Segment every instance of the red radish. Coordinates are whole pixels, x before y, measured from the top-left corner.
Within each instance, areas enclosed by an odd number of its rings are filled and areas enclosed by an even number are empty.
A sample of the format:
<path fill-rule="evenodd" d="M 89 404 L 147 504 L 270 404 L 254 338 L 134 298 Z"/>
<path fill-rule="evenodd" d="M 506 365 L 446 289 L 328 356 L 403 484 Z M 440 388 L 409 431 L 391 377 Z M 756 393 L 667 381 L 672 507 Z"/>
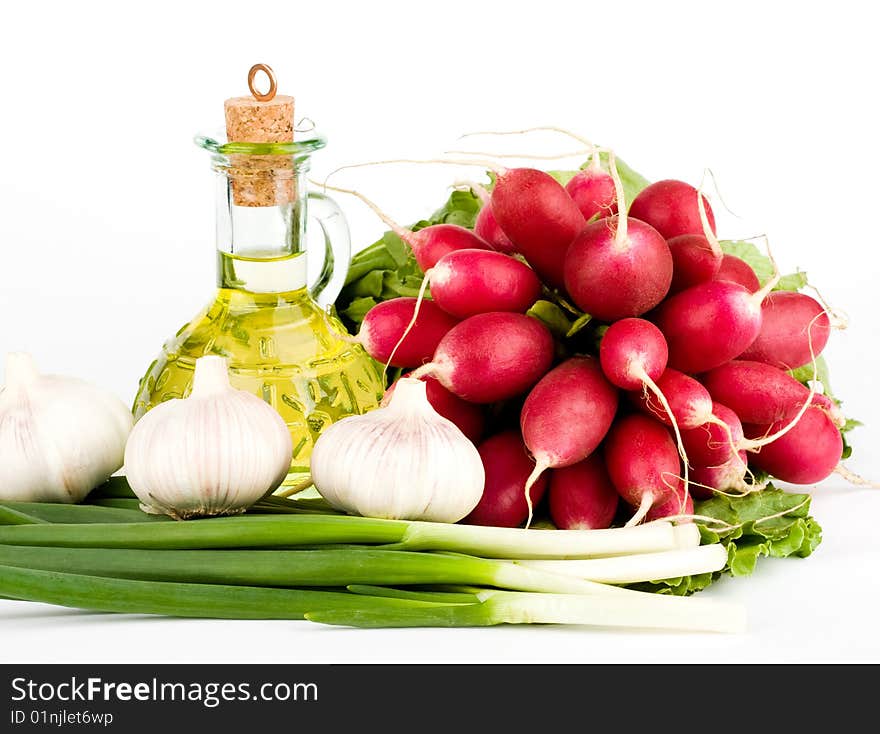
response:
<path fill-rule="evenodd" d="M 600 344 L 600 361 L 604 374 L 612 384 L 625 390 L 642 390 L 648 385 L 659 379 L 665 370 L 668 354 L 666 342 L 658 328 L 646 320 L 635 318 L 626 318 L 612 324 L 605 333 Z"/>
<path fill-rule="evenodd" d="M 754 341 L 761 329 L 762 317 L 761 303 L 778 279 L 778 275 L 761 290 L 753 294 L 740 285 L 724 281 L 709 281 L 689 288 L 667 299 L 653 315 L 655 322 L 666 338 L 669 348 L 669 366 L 690 374 L 705 372 L 726 363 L 742 354 Z"/>
<path fill-rule="evenodd" d="M 566 360 L 544 376 L 530 392 L 523 405 L 520 422 L 524 442 L 536 460 L 536 465 L 529 480 L 529 487 L 546 469 L 569 466 L 583 460 L 595 450 L 605 436 L 614 418 L 618 403 L 617 391 L 604 377 L 598 360 L 588 356 L 577 356 Z"/>
<path fill-rule="evenodd" d="M 695 379 L 677 370 L 667 368 L 656 382 L 657 386 L 668 402 L 671 412 L 681 430 L 692 429 L 709 422 L 716 423 L 713 413 L 712 399 L 706 388 Z M 671 426 L 670 416 L 663 405 L 653 393 L 643 393 L 638 400 L 639 407 L 646 413 Z"/>
<path fill-rule="evenodd" d="M 469 440 L 475 443 L 479 441 L 483 434 L 485 426 L 485 416 L 481 407 L 465 401 L 448 391 L 436 378 L 429 376 L 419 378 L 426 383 L 426 393 L 428 401 L 438 414 L 455 424 Z M 383 406 L 387 405 L 395 389 L 396 382 L 387 389 L 382 401 Z M 401 376 L 409 376 L 408 373 Z"/>
<path fill-rule="evenodd" d="M 732 409 L 743 423 L 764 424 L 789 420 L 795 416 L 805 402 L 810 400 L 810 390 L 785 372 L 765 363 L 745 360 L 735 360 L 709 371 L 702 376 L 702 381 L 714 400 Z"/>
<path fill-rule="evenodd" d="M 654 308 L 667 294 L 671 283 L 673 262 L 669 248 L 662 236 L 648 224 L 627 217 L 624 192 L 612 153 L 609 160 L 620 214 L 588 224 L 571 244 L 565 257 L 564 268 L 566 290 L 580 308 L 600 320 L 611 321 L 640 315 Z"/>
<path fill-rule="evenodd" d="M 657 231 L 643 222 L 616 215 L 588 224 L 572 243 L 565 258 L 565 287 L 572 299 L 581 310 L 604 322 L 642 315 L 659 304 L 667 294 L 672 280 L 673 262 L 669 247 Z"/>
<path fill-rule="evenodd" d="M 377 304 L 365 316 L 355 341 L 361 344 L 370 356 L 385 365 L 393 354 L 392 366 L 409 368 L 416 367 L 431 359 L 442 338 L 459 322 L 430 300 L 422 302 L 417 316 L 408 334 L 402 338 L 413 318 L 417 299 L 409 297 L 400 297 Z"/>
<path fill-rule="evenodd" d="M 655 504 L 662 505 L 671 496 L 677 499 L 675 491 L 679 483 L 680 459 L 675 443 L 666 427 L 649 417 L 639 414 L 632 414 L 616 420 L 608 433 L 604 447 L 605 464 L 612 482 L 619 494 L 636 512 L 626 525 L 635 525 L 643 520 Z"/>
<path fill-rule="evenodd" d="M 576 173 L 570 180 L 565 188 L 587 221 L 596 217 L 600 218 L 614 214 L 618 212 L 616 192 L 613 177 L 607 172 L 602 169 L 599 154 L 594 154 L 588 167 Z"/>
<path fill-rule="evenodd" d="M 654 394 L 644 393 L 637 400 L 643 411 L 676 429 L 669 416 L 674 416 L 680 433 L 676 435 L 684 465 L 684 479 L 686 486 L 690 480 L 705 484 L 705 472 L 702 479 L 689 476 L 689 465 L 696 467 L 716 466 L 729 460 L 740 449 L 744 448 L 744 439 L 741 424 L 735 413 L 722 405 L 714 404 L 708 391 L 696 379 L 668 367 L 656 384 L 660 395 L 666 396 L 666 407 Z"/>
<path fill-rule="evenodd" d="M 710 223 L 705 198 L 700 194 L 696 199 L 702 227 L 702 234 L 684 234 L 669 238 L 668 243 L 674 260 L 673 282 L 669 292 L 676 293 L 695 285 L 712 280 L 719 270 L 724 254 L 714 232 L 714 225 Z"/>
<path fill-rule="evenodd" d="M 509 311 L 514 312 L 525 312 L 540 297 L 541 284 L 533 270 L 519 260 L 491 250 L 467 249 L 450 252 L 440 258 L 436 265 L 425 273 L 411 321 L 400 337 L 400 344 L 405 340 L 416 322 L 427 286 L 431 284 L 433 302 L 449 314 L 463 319 L 481 313 Z M 395 357 L 397 351 L 392 351 L 389 361 Z"/>
<path fill-rule="evenodd" d="M 669 239 L 668 244 L 673 260 L 673 275 L 670 293 L 674 294 L 694 285 L 715 279 L 721 265 L 723 254 L 719 248 L 715 249 L 707 238 L 701 234 L 685 234 Z"/>
<path fill-rule="evenodd" d="M 742 259 L 730 254 L 725 254 L 722 259 L 721 266 L 713 279 L 720 281 L 728 281 L 740 284 L 749 291 L 753 293 L 761 289 L 759 280 L 751 266 Z"/>
<path fill-rule="evenodd" d="M 762 447 L 760 451 L 752 454 L 750 462 L 780 480 L 796 484 L 810 484 L 821 481 L 834 472 L 842 455 L 843 445 L 840 432 L 826 412 L 816 406 L 810 406 L 797 423 L 792 426 L 788 432 Z M 747 437 L 757 439 L 779 432 L 785 426 L 783 420 L 769 425 L 761 426 L 748 424 L 744 426 Z"/>
<path fill-rule="evenodd" d="M 584 460 L 570 466 L 556 469 L 551 472 L 548 500 L 550 516 L 555 526 L 560 529 L 602 529 L 610 527 L 615 516 L 619 501 L 619 496 L 611 483 L 600 454 L 594 453 Z"/>
<path fill-rule="evenodd" d="M 699 209 L 697 189 L 682 181 L 667 179 L 650 184 L 635 197 L 629 210 L 629 215 L 649 224 L 667 240 L 685 234 L 704 234 L 704 229 Z M 705 197 L 699 194 L 702 198 L 711 232 L 715 233 L 715 222 L 711 207 Z"/>
<path fill-rule="evenodd" d="M 459 323 L 446 334 L 438 345 L 432 361 L 414 372 L 412 376 L 432 375 L 436 377 L 444 387 L 463 399 L 473 403 L 491 403 L 509 399 L 526 391 L 548 371 L 554 358 L 555 345 L 551 333 L 540 321 L 526 315 L 506 312 L 493 312 L 473 316 Z"/>
<path fill-rule="evenodd" d="M 453 251 L 464 249 L 477 249 L 490 250 L 490 245 L 472 231 L 459 225 L 444 223 L 429 226 L 416 231 L 404 227 L 392 219 L 373 202 L 358 191 L 328 185 L 324 183 L 324 188 L 352 195 L 358 198 L 366 205 L 399 237 L 411 248 L 414 257 L 421 270 L 425 272 L 433 267 L 441 257 Z"/>
<path fill-rule="evenodd" d="M 563 187 L 549 174 L 531 167 L 499 170 L 491 198 L 492 210 L 497 222 L 513 243 L 517 251 L 524 256 L 545 282 L 560 288 L 564 282 L 564 267 L 566 251 L 586 222 L 578 207 Z"/>
<path fill-rule="evenodd" d="M 724 492 L 728 490 L 743 494 L 753 488 L 744 480 L 748 469 L 747 451 L 742 450 L 722 464 L 706 466 L 695 465 L 692 469 L 691 480 L 691 492 L 697 499 L 707 499 L 712 497 L 716 491 Z"/>
<path fill-rule="evenodd" d="M 825 309 L 812 297 L 797 292 L 777 291 L 769 294 L 762 304 L 762 325 L 759 335 L 750 347 L 741 355 L 742 359 L 763 362 L 785 370 L 795 369 L 809 363 L 824 350 L 829 337 L 831 325 Z"/>
<path fill-rule="evenodd" d="M 435 266 L 438 260 L 451 252 L 464 249 L 478 249 L 489 250 L 489 245 L 471 231 L 458 225 L 442 223 L 426 227 L 415 232 L 408 231 L 396 232 L 411 248 L 414 256 L 420 268 L 425 272 Z"/>
<path fill-rule="evenodd" d="M 603 371 L 611 383 L 625 390 L 639 390 L 642 395 L 651 397 L 664 415 L 664 422 L 673 428 L 679 453 L 683 462 L 685 491 L 687 493 L 689 467 L 687 454 L 681 438 L 678 416 L 658 382 L 665 374 L 668 352 L 665 340 L 657 327 L 644 319 L 629 318 L 618 321 L 611 325 L 605 333 L 600 344 L 600 359 Z M 702 412 L 711 417 L 711 400 L 706 392 L 707 407 Z M 679 411 L 689 420 L 693 420 L 687 410 L 680 406 Z M 697 415 L 700 420 L 708 419 L 703 415 Z M 695 412 L 701 413 L 699 406 Z M 679 390 L 679 396 L 685 391 Z"/>
<path fill-rule="evenodd" d="M 826 415 L 833 425 L 838 426 L 844 422 L 837 405 L 823 396 L 817 398 L 814 381 L 809 389 L 784 372 L 764 363 L 741 360 L 737 360 L 712 371 L 704 377 L 704 383 L 714 398 L 725 403 L 735 412 L 744 424 L 772 425 L 773 430 L 754 439 L 747 437 L 738 447 L 753 451 L 774 442 L 795 428 L 812 407 Z"/>
<path fill-rule="evenodd" d="M 431 295 L 435 303 L 446 312 L 461 319 L 480 313 L 496 311 L 526 312 L 540 296 L 541 283 L 532 269 L 520 261 L 499 252 L 466 249 L 451 252 L 441 258 L 427 275 L 430 282 Z"/>
<path fill-rule="evenodd" d="M 474 226 L 474 233 L 488 243 L 495 250 L 507 254 L 511 254 L 516 251 L 513 244 L 498 224 L 493 212 L 490 201 L 485 201 L 476 218 Z"/>
<path fill-rule="evenodd" d="M 518 431 L 510 430 L 491 437 L 482 443 L 478 448 L 485 472 L 485 483 L 482 497 L 476 507 L 462 522 L 469 524 L 504 527 L 516 527 L 525 522 L 529 514 L 529 505 L 525 497 L 525 487 L 534 465 Z M 534 482 L 529 491 L 532 506 L 541 501 L 547 487 L 547 479 L 542 477 Z"/>
<path fill-rule="evenodd" d="M 689 492 L 685 497 L 682 484 L 678 484 L 673 493 L 666 495 L 663 500 L 653 505 L 646 516 L 645 520 L 649 522 L 674 517 L 681 515 L 692 515 L 694 511 L 693 498 Z M 689 518 L 683 518 L 677 522 L 685 523 L 694 521 Z"/>
<path fill-rule="evenodd" d="M 739 418 L 733 410 L 718 402 L 711 403 L 713 417 L 718 420 L 711 422 L 707 421 L 695 427 L 682 431 L 682 438 L 689 458 L 695 467 L 717 467 L 735 458 L 735 451 L 742 447 L 744 439 L 743 427 Z"/>

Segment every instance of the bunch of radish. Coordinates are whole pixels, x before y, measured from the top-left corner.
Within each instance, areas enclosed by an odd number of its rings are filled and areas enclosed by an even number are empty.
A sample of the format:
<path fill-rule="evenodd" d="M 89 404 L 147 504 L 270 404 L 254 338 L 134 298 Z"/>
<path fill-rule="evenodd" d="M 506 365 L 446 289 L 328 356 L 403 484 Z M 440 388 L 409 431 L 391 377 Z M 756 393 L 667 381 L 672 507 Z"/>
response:
<path fill-rule="evenodd" d="M 381 303 L 366 314 L 357 339 L 375 359 L 428 382 L 428 399 L 439 413 L 455 423 L 477 445 L 487 475 L 482 500 L 464 522 L 512 527 L 530 523 L 536 506 L 544 500 L 553 524 L 560 528 L 605 528 L 622 519 L 628 523 L 693 513 L 692 498 L 760 490 L 754 471 L 796 484 L 818 483 L 838 468 L 843 448 L 840 409 L 831 398 L 793 378 L 789 371 L 813 363 L 828 341 L 831 323 L 824 307 L 807 294 L 773 290 L 779 275 L 762 286 L 748 262 L 721 252 L 711 204 L 693 185 L 668 179 L 648 185 L 628 204 L 611 154 L 606 169 L 597 156 L 564 187 L 548 173 L 532 168 L 499 169 L 473 230 L 442 224 L 413 233 L 398 226 L 430 284 L 430 299 L 398 298 Z M 571 307 L 590 315 L 590 339 L 567 340 L 529 312 L 539 298 Z"/>

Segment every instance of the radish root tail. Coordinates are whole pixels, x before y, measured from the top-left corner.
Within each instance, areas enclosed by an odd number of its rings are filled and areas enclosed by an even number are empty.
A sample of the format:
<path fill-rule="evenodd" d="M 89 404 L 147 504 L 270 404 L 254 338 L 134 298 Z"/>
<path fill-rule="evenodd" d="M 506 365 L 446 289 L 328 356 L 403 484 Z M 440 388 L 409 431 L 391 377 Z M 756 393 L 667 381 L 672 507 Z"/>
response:
<path fill-rule="evenodd" d="M 754 293 L 752 297 L 760 304 L 773 290 L 782 278 L 781 272 L 775 259 L 769 244 L 769 240 L 766 235 L 762 235 L 755 239 L 762 239 L 764 243 L 767 256 L 770 260 L 773 268 L 773 275 L 763 287 Z"/>
<path fill-rule="evenodd" d="M 478 131 L 466 133 L 460 136 L 459 139 L 480 136 L 508 136 L 521 135 L 536 132 L 556 132 L 562 134 L 575 140 L 590 148 L 596 148 L 596 146 L 588 139 L 564 128 L 556 126 L 536 126 L 519 130 L 503 131 Z"/>
<path fill-rule="evenodd" d="M 327 310 L 321 309 L 322 317 L 324 324 L 334 337 L 346 343 L 353 344 L 362 345 L 361 341 L 357 336 L 353 336 L 346 332 L 340 331 L 338 325 L 333 323 Z"/>
<path fill-rule="evenodd" d="M 742 219 L 743 217 L 732 210 L 726 202 L 719 187 L 717 178 L 711 168 L 704 168 L 704 180 L 708 176 L 712 183 L 712 187 L 719 201 L 724 209 L 735 218 Z"/>
<path fill-rule="evenodd" d="M 723 254 L 721 247 L 715 234 L 713 231 L 708 219 L 708 215 L 706 210 L 703 193 L 706 173 L 704 171 L 704 177 L 699 188 L 697 190 L 697 203 L 704 235 L 710 245 L 712 252 L 717 258 L 721 258 Z"/>
<path fill-rule="evenodd" d="M 627 203 L 623 186 L 616 163 L 616 157 L 613 151 L 609 151 L 609 171 L 613 181 L 615 189 L 615 198 L 617 203 L 618 209 L 617 229 L 615 235 L 615 245 L 619 247 L 624 247 L 627 241 Z"/>
<path fill-rule="evenodd" d="M 738 461 L 742 461 L 739 456 L 739 451 L 743 450 L 744 446 L 740 445 L 734 440 L 732 431 L 729 425 L 724 421 L 713 414 L 707 419 L 703 425 L 710 424 L 719 426 L 725 433 L 729 447 L 731 448 L 731 457 L 735 457 Z M 710 448 L 717 448 L 715 442 L 709 441 Z"/>
<path fill-rule="evenodd" d="M 864 478 L 850 470 L 841 463 L 835 467 L 834 472 L 835 473 L 841 476 L 851 484 L 858 486 L 880 489 L 880 483 L 873 482 Z"/>
<path fill-rule="evenodd" d="M 431 375 L 436 367 L 436 364 L 432 362 L 429 362 L 416 369 L 409 374 L 409 377 L 415 379 L 419 379 L 424 376 Z"/>
<path fill-rule="evenodd" d="M 402 344 L 411 331 L 415 324 L 419 314 L 421 305 L 424 299 L 425 292 L 430 281 L 430 275 L 433 269 L 429 269 L 424 275 L 418 294 L 412 317 L 404 331 L 392 350 L 383 368 L 383 378 L 385 377 L 393 359 Z"/>
<path fill-rule="evenodd" d="M 332 186 L 327 183 L 328 175 L 323 184 L 316 181 L 310 180 L 311 183 L 324 189 L 346 194 L 351 195 L 357 198 L 375 213 L 386 226 L 405 242 L 411 245 L 411 240 L 413 235 L 412 231 L 404 227 L 394 220 L 388 215 L 375 203 L 357 190 L 349 189 L 340 187 Z"/>
<path fill-rule="evenodd" d="M 457 149 L 444 151 L 444 155 L 474 155 L 499 159 L 512 159 L 535 160 L 550 161 L 574 157 L 581 155 L 593 155 L 595 148 L 583 148 L 559 154 L 551 154 L 543 155 L 527 153 L 501 153 L 486 151 L 474 151 Z"/>
<path fill-rule="evenodd" d="M 642 495 L 640 504 L 634 515 L 628 520 L 624 527 L 632 527 L 638 525 L 647 515 L 654 503 L 654 496 L 653 492 L 646 492 Z"/>
<path fill-rule="evenodd" d="M 733 484 L 722 489 L 691 480 L 689 486 L 705 489 L 717 494 L 729 497 L 742 497 L 754 492 L 761 491 L 766 488 L 769 480 L 762 483 L 758 483 L 750 484 L 744 481 L 738 484 Z M 677 479 L 682 480 L 685 478 L 676 476 Z"/>
<path fill-rule="evenodd" d="M 534 508 L 530 493 L 533 485 L 538 479 L 550 466 L 545 459 L 537 460 L 535 466 L 528 478 L 525 484 L 525 498 L 528 510 L 527 520 L 525 525 L 525 529 L 529 528 L 533 519 Z"/>
<path fill-rule="evenodd" d="M 676 440 L 678 452 L 683 462 L 683 478 L 684 486 L 680 509 L 684 512 L 689 494 L 689 462 L 677 421 L 666 397 L 654 381 L 642 367 L 641 372 L 639 376 L 645 386 L 646 389 L 651 391 L 659 400 L 670 420 Z"/>
<path fill-rule="evenodd" d="M 828 316 L 830 327 L 839 330 L 845 330 L 849 325 L 849 316 L 844 312 L 831 306 L 821 293 L 815 286 L 808 282 L 806 285 L 815 293 L 817 299 L 824 309 L 824 313 Z"/>
<path fill-rule="evenodd" d="M 727 532 L 744 527 L 745 522 L 731 524 L 714 517 L 698 514 L 684 514 L 680 515 L 663 518 L 664 521 L 673 522 L 681 520 L 692 520 L 702 524 L 714 532 Z M 812 500 L 809 496 L 806 499 L 794 507 L 775 513 L 758 518 L 752 521 L 754 526 L 787 515 L 796 511 L 803 507 Z"/>
<path fill-rule="evenodd" d="M 478 166 L 489 170 L 498 175 L 503 175 L 507 169 L 498 165 L 496 161 L 473 159 L 467 160 L 435 158 L 428 159 L 387 159 L 343 165 L 331 171 L 324 179 L 323 187 L 329 188 L 328 182 L 331 177 L 344 170 L 382 165 L 413 164 L 439 164 L 463 166 Z"/>
<path fill-rule="evenodd" d="M 816 387 L 819 383 L 817 355 L 813 346 L 812 333 L 812 328 L 809 328 L 807 334 L 813 372 L 813 376 L 809 383 L 809 392 L 797 413 L 789 423 L 776 432 L 756 440 L 744 440 L 742 448 L 753 452 L 785 435 L 796 426 L 811 405 L 817 391 Z"/>

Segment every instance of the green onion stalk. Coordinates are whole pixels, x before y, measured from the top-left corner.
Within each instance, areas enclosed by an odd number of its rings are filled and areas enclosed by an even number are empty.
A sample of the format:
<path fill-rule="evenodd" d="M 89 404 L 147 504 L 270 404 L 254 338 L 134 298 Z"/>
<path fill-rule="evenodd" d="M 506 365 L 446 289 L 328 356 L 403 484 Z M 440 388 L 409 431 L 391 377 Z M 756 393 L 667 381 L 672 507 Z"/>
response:
<path fill-rule="evenodd" d="M 304 619 L 329 624 L 368 627 L 449 626 L 487 626 L 506 623 L 552 623 L 713 631 L 740 631 L 744 624 L 744 614 L 739 607 L 710 601 L 625 591 L 615 595 L 544 594 L 485 590 L 477 593 L 478 603 L 443 603 L 397 596 L 372 596 L 346 592 L 120 579 L 0 565 L 0 596 L 106 612 L 235 619 Z"/>
<path fill-rule="evenodd" d="M 332 587 L 359 584 L 386 586 L 420 584 L 459 584 L 495 587 L 525 591 L 588 594 L 642 594 L 566 575 L 533 569 L 507 561 L 497 561 L 456 554 L 377 550 L 151 550 L 8 546 L 0 546 L 0 565 L 96 576 L 153 581 L 287 587 L 306 586 Z"/>
<path fill-rule="evenodd" d="M 673 550 L 681 544 L 681 529 L 667 522 L 654 522 L 631 528 L 599 530 L 530 530 L 316 514 L 262 515 L 215 518 L 186 522 L 96 524 L 37 524 L 0 526 L 0 544 L 72 547 L 154 549 L 209 549 L 290 547 L 329 544 L 371 544 L 405 550 L 445 550 L 492 558 L 518 558 L 549 559 L 601 557 Z M 698 530 L 691 527 L 696 539 Z"/>

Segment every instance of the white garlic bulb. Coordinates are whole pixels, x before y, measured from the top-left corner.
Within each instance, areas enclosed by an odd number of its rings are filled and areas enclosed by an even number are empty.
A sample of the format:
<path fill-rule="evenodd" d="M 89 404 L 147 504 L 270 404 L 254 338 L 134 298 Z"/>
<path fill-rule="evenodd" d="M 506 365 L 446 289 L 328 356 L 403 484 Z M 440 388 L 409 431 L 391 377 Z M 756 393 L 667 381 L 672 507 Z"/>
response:
<path fill-rule="evenodd" d="M 289 471 L 292 454 L 292 442 L 288 427 L 280 416 L 270 405 L 251 393 L 230 386 L 226 359 L 218 356 L 207 356 L 197 359 L 191 395 L 185 399 L 173 399 L 160 404 L 144 415 L 134 427 L 125 452 L 125 470 L 129 484 L 141 502 L 142 510 L 156 514 L 166 514 L 179 519 L 240 513 L 280 485 Z"/>
<path fill-rule="evenodd" d="M 0 390 L 0 499 L 68 503 L 80 502 L 94 487 L 104 482 L 122 466 L 125 444 L 133 423 L 131 413 L 118 397 L 77 378 L 40 374 L 31 356 L 24 353 L 9 353 L 6 358 L 5 384 Z"/>
<path fill-rule="evenodd" d="M 416 379 L 402 378 L 397 382 L 389 405 L 365 414 L 344 418 L 326 429 L 316 442 L 311 459 L 311 472 L 316 488 L 329 503 L 338 509 L 368 517 L 433 521 L 454 523 L 468 515 L 481 499 L 485 478 L 484 469 L 477 449 L 453 423 L 439 415 L 428 402 L 425 383 Z"/>

